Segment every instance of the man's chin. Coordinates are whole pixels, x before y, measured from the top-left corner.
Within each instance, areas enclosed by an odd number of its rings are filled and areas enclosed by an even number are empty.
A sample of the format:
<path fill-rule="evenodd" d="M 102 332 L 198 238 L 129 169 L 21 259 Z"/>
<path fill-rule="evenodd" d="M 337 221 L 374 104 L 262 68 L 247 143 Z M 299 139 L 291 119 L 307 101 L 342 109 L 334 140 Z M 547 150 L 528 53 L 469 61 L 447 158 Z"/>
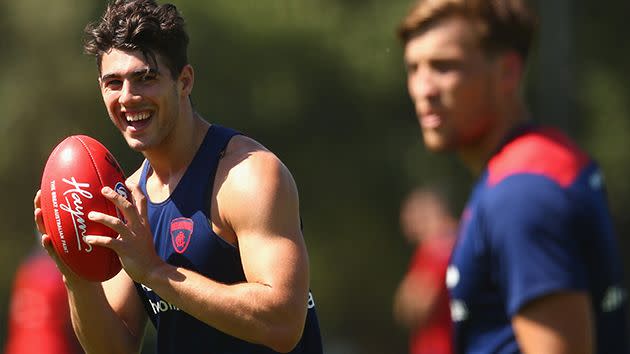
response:
<path fill-rule="evenodd" d="M 452 151 L 453 147 L 449 142 L 449 141 L 440 136 L 436 136 L 435 134 L 424 134 L 423 137 L 425 148 L 429 151 L 433 153 L 439 153 L 448 152 Z"/>
<path fill-rule="evenodd" d="M 446 146 L 440 145 L 438 146 L 425 144 L 426 149 L 430 152 L 433 153 L 447 153 L 452 152 L 452 149 Z"/>
<path fill-rule="evenodd" d="M 128 145 L 131 150 L 138 152 L 142 152 L 146 150 L 147 150 L 148 146 L 143 142 L 136 139 L 125 137 Z"/>

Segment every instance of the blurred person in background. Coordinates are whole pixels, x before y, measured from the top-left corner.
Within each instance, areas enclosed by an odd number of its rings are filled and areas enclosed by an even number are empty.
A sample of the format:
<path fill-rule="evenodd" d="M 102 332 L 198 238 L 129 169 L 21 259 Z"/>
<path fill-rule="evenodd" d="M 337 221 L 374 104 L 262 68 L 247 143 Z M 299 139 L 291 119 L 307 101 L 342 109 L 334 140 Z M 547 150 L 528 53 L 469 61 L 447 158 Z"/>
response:
<path fill-rule="evenodd" d="M 109 2 L 103 16 L 86 27 L 84 49 L 96 59 L 99 87 L 109 117 L 131 149 L 141 153 L 145 159 L 127 181 L 133 197 L 133 204 L 107 186 L 101 193 L 123 213 L 124 219 L 92 211 L 86 217 L 114 230 L 119 234 L 116 238 L 94 235 L 85 235 L 83 242 L 112 249 L 120 259 L 124 270 L 104 283 L 89 282 L 73 274 L 58 257 L 43 223 L 38 192 L 34 200 L 34 218 L 42 235 L 42 243 L 64 274 L 74 329 L 84 349 L 90 354 L 135 353 L 140 349 L 147 320 L 156 327 L 157 353 L 269 354 L 280 352 L 298 354 L 322 354 L 322 346 L 315 304 L 309 289 L 310 278 L 308 255 L 301 228 L 297 186 L 289 170 L 273 153 L 256 141 L 231 129 L 207 122 L 194 108 L 190 97 L 194 84 L 194 71 L 187 58 L 188 35 L 180 11 L 172 4 L 159 5 L 153 0 L 117 0 Z"/>
<path fill-rule="evenodd" d="M 446 280 L 450 293 L 456 353 L 597 353 L 601 354 L 628 353 L 626 339 L 628 334 L 626 289 L 623 283 L 622 264 L 608 205 L 602 174 L 594 161 L 562 133 L 554 129 L 534 124 L 520 92 L 531 43 L 537 29 L 536 15 L 525 0 L 420 0 L 413 6 L 399 27 L 398 34 L 404 45 L 404 59 L 407 71 L 407 88 L 414 105 L 425 145 L 433 152 L 454 152 L 477 179 L 460 222 L 460 230 L 447 272 Z"/>
<path fill-rule="evenodd" d="M 19 265 L 16 271 L 10 296 L 7 340 L 4 354 L 67 354 L 82 353 L 81 348 L 72 328 L 66 290 L 62 278 L 62 274 L 57 268 L 55 263 L 46 253 L 39 243 L 39 233 L 37 233 L 38 243 L 23 261 Z"/>
<path fill-rule="evenodd" d="M 452 214 L 445 198 L 437 189 L 427 188 L 417 188 L 412 191 L 403 202 L 400 214 L 400 223 L 402 232 L 406 239 L 415 249 L 408 271 L 398 286 L 394 299 L 394 319 L 410 332 L 409 349 L 410 354 L 452 354 L 451 333 L 452 327 L 449 309 L 448 293 L 445 283 L 446 270 L 457 231 L 457 220 Z"/>

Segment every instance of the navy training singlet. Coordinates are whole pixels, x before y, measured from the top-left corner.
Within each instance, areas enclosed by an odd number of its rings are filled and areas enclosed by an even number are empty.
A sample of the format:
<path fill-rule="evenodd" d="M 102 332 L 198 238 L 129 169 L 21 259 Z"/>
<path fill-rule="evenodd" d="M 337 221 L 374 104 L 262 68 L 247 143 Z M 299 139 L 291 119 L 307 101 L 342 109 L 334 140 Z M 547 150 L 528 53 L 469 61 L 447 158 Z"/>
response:
<path fill-rule="evenodd" d="M 228 243 L 212 231 L 210 208 L 210 201 L 216 169 L 220 158 L 230 139 L 239 133 L 228 128 L 212 125 L 209 129 L 200 147 L 179 183 L 169 198 L 160 203 L 153 203 L 147 199 L 148 218 L 154 239 L 154 244 L 157 254 L 169 264 L 188 269 L 221 283 L 228 284 L 244 282 L 245 278 L 238 248 Z M 264 346 L 253 344 L 224 333 L 200 321 L 162 299 L 149 288 L 137 282 L 135 285 L 150 319 L 157 331 L 157 350 L 159 354 L 201 353 L 208 354 L 267 354 L 276 352 Z M 308 311 L 304 331 L 300 341 L 291 353 L 296 354 L 322 354 L 322 346 L 319 326 L 312 296 L 309 292 Z M 145 160 L 139 183 L 143 193 L 147 196 L 146 181 L 150 166 Z"/>

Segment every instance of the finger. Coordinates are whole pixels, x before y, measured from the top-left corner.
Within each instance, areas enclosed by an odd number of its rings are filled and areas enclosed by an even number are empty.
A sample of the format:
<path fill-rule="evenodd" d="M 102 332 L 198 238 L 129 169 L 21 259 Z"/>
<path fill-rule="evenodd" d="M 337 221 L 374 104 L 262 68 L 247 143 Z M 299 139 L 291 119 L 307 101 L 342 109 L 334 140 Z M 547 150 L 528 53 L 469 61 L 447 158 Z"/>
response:
<path fill-rule="evenodd" d="M 91 245 L 99 246 L 109 248 L 116 252 L 121 241 L 115 238 L 110 237 L 106 236 L 94 235 L 87 235 L 83 237 L 83 241 Z"/>
<path fill-rule="evenodd" d="M 37 229 L 41 234 L 46 234 L 45 224 L 43 218 L 42 210 L 40 208 L 36 208 L 34 211 L 34 218 Z"/>
<path fill-rule="evenodd" d="M 52 243 L 52 239 L 47 234 L 43 233 L 41 236 L 41 241 L 42 247 L 48 251 L 49 250 L 54 250 Z"/>
<path fill-rule="evenodd" d="M 39 189 L 36 193 L 34 199 L 34 209 L 40 208 L 41 206 L 41 189 Z"/>
<path fill-rule="evenodd" d="M 148 220 L 147 211 L 147 199 L 145 195 L 142 191 L 138 183 L 133 183 L 128 180 L 127 179 L 126 184 L 127 188 L 131 191 L 133 201 L 140 216 L 143 221 Z"/>
<path fill-rule="evenodd" d="M 57 253 L 54 247 L 52 240 L 50 236 L 46 234 L 42 234 L 41 239 L 41 243 L 44 248 L 51 258 L 59 265 L 65 266 L 63 262 Z"/>
<path fill-rule="evenodd" d="M 36 192 L 33 202 L 34 206 L 34 220 L 38 230 L 41 234 L 46 233 L 45 226 L 43 219 L 41 208 L 41 189 Z"/>
<path fill-rule="evenodd" d="M 67 268 L 57 253 L 55 249 L 53 244 L 52 239 L 49 235 L 45 234 L 42 234 L 41 239 L 41 243 L 44 248 L 48 254 L 55 262 L 60 270 L 66 270 L 62 268 Z"/>
<path fill-rule="evenodd" d="M 116 217 L 104 213 L 92 211 L 87 214 L 89 220 L 97 222 L 102 224 L 108 227 L 114 231 L 119 234 L 128 234 L 128 229 L 124 222 L 120 219 Z"/>
<path fill-rule="evenodd" d="M 101 191 L 102 195 L 104 196 L 111 202 L 123 213 L 123 217 L 131 224 L 135 224 L 139 222 L 139 218 L 138 213 L 132 203 L 116 192 L 109 187 L 103 187 Z"/>
<path fill-rule="evenodd" d="M 48 254 L 53 260 L 56 264 L 57 267 L 67 280 L 74 280 L 79 278 L 62 260 L 57 253 L 54 247 L 52 240 L 50 236 L 46 234 L 42 234 L 41 239 L 41 243 L 44 248 Z"/>

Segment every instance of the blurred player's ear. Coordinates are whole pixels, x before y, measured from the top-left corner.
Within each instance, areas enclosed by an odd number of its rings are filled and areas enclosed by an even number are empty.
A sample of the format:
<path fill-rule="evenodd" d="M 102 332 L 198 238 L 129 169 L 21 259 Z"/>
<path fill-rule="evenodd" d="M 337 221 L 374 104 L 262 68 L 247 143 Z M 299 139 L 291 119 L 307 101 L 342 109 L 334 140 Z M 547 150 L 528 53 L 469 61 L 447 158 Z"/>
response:
<path fill-rule="evenodd" d="M 510 94 L 514 94 L 519 91 L 523 75 L 524 65 L 522 57 L 516 51 L 508 51 L 500 55 L 499 59 L 501 85 L 505 93 Z"/>

